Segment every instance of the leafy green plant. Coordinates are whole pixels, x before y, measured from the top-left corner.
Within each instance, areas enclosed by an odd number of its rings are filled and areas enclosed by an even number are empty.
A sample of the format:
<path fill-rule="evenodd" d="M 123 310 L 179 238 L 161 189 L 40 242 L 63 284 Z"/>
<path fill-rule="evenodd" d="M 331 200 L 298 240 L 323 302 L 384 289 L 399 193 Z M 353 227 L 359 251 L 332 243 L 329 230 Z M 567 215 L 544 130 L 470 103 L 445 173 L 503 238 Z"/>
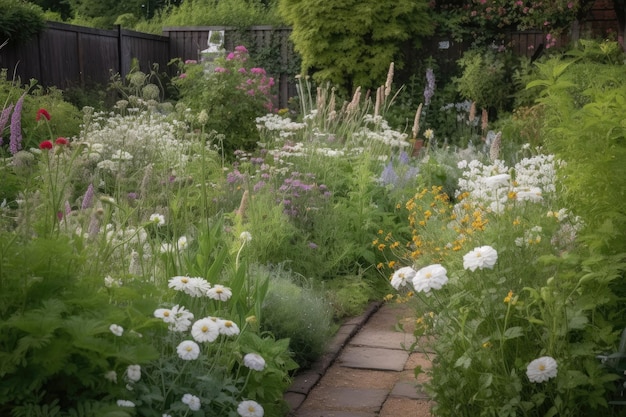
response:
<path fill-rule="evenodd" d="M 625 157 L 624 131 L 618 111 L 626 96 L 626 88 L 620 75 L 622 71 L 621 64 L 616 64 L 615 48 L 611 42 L 594 43 L 586 41 L 582 47 L 572 51 L 569 57 L 552 59 L 538 65 L 537 79 L 529 83 L 529 88 L 538 88 L 541 93 L 540 101 L 543 116 L 542 137 L 547 148 L 568 162 L 563 171 L 563 179 L 567 191 L 565 196 L 585 220 L 589 232 L 592 245 L 610 253 L 626 252 L 622 233 L 626 211 L 623 201 L 613 197 L 624 194 L 625 190 L 623 161 Z"/>
<path fill-rule="evenodd" d="M 18 0 L 1 0 L 0 7 L 3 11 L 0 21 L 0 43 L 9 40 L 13 43 L 19 43 L 27 40 L 39 33 L 45 26 L 43 10 L 35 4 Z"/>
<path fill-rule="evenodd" d="M 219 57 L 213 62 L 190 62 L 183 64 L 182 71 L 176 83 L 180 91 L 181 101 L 197 112 L 204 110 L 209 114 L 205 127 L 226 136 L 222 144 L 224 154 L 230 156 L 237 149 L 248 150 L 254 147 L 259 138 L 254 119 L 273 109 L 273 93 L 274 79 L 266 74 L 265 69 L 253 66 L 246 48 L 240 45 L 224 57 Z"/>
<path fill-rule="evenodd" d="M 391 5 L 376 1 L 337 3 L 318 1 L 284 1 L 278 2 L 279 12 L 293 29 L 292 38 L 296 50 L 302 58 L 302 72 L 307 75 L 310 71 L 318 84 L 330 82 L 344 95 L 353 93 L 357 86 L 367 89 L 373 89 L 383 84 L 388 63 L 394 61 L 401 67 L 401 46 L 407 41 L 419 46 L 419 39 L 431 33 L 432 25 L 428 17 L 426 1 L 400 1 Z"/>
<path fill-rule="evenodd" d="M 516 64 L 515 58 L 510 52 L 498 51 L 490 47 L 483 49 L 475 49 L 465 52 L 458 63 L 462 69 L 462 73 L 454 82 L 463 98 L 473 101 L 480 108 L 494 109 L 498 111 L 507 110 L 510 105 L 515 86 L 511 79 L 510 75 Z"/>
<path fill-rule="evenodd" d="M 305 283 L 298 283 L 292 272 L 281 266 L 266 272 L 271 275 L 268 293 L 263 302 L 263 320 L 262 327 L 278 338 L 289 339 L 289 346 L 295 361 L 304 369 L 321 356 L 334 331 L 333 316 L 333 310 L 321 291 L 315 289 Z"/>

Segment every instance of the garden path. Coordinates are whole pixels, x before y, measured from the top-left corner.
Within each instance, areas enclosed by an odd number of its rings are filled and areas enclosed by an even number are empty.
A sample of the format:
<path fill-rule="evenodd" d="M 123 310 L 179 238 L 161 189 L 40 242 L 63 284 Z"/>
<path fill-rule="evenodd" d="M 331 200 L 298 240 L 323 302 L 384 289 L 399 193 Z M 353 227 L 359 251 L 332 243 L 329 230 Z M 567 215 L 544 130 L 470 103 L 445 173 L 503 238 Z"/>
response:
<path fill-rule="evenodd" d="M 426 393 L 420 388 L 420 384 L 425 382 L 426 375 L 420 375 L 416 380 L 413 370 L 418 365 L 427 370 L 431 362 L 424 353 L 408 353 L 404 346 L 410 346 L 415 340 L 413 334 L 414 312 L 407 305 L 375 303 L 369 306 L 365 313 L 344 323 L 329 346 L 325 355 L 309 369 L 296 376 L 285 396 L 291 410 L 289 417 L 424 417 L 431 416 L 430 409 L 432 403 Z M 402 323 L 403 330 L 398 329 L 398 323 Z"/>

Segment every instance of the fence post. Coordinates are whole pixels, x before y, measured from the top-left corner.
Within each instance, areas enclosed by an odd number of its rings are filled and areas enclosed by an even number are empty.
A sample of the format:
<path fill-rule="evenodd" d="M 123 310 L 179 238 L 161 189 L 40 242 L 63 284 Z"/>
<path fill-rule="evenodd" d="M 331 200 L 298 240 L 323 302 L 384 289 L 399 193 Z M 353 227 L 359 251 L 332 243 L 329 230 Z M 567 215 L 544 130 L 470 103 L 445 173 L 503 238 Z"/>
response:
<path fill-rule="evenodd" d="M 122 34 L 122 26 L 120 25 L 116 25 L 117 33 L 117 41 L 118 63 L 119 73 L 122 78 L 124 78 L 125 74 L 123 72 L 124 59 L 123 58 L 123 52 L 122 47 L 123 49 Z"/>

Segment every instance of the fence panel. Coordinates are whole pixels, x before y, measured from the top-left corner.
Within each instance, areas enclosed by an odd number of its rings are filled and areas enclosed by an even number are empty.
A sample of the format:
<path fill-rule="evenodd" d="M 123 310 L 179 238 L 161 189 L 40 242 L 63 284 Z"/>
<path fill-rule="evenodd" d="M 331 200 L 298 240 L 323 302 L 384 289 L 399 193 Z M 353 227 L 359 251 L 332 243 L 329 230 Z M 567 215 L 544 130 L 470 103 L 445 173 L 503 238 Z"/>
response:
<path fill-rule="evenodd" d="M 148 71 L 154 63 L 158 63 L 162 68 L 166 67 L 169 57 L 167 45 L 169 40 L 165 37 L 124 30 L 105 30 L 88 28 L 55 22 L 48 22 L 46 29 L 29 41 L 18 45 L 10 44 L 0 50 L 0 68 L 7 68 L 10 74 L 14 73 L 25 83 L 32 78 L 37 79 L 43 86 L 54 86 L 64 89 L 78 86 L 83 87 L 96 84 L 103 85 L 109 83 L 111 72 L 124 74 L 128 73 L 132 58 L 139 59 L 141 70 Z"/>

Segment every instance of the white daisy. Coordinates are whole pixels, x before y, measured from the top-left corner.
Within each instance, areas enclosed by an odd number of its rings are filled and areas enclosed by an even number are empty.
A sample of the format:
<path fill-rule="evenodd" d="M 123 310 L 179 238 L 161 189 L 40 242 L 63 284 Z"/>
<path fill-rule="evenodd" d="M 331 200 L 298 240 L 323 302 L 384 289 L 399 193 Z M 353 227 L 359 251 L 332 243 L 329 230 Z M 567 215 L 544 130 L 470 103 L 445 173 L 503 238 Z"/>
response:
<path fill-rule="evenodd" d="M 237 408 L 237 413 L 242 417 L 263 417 L 264 411 L 261 405 L 254 401 L 250 400 L 240 402 Z"/>
<path fill-rule="evenodd" d="M 249 368 L 256 371 L 263 371 L 265 367 L 266 363 L 263 357 L 256 353 L 249 353 L 244 356 L 243 361 L 244 365 Z"/>
<path fill-rule="evenodd" d="M 439 264 L 434 264 L 429 266 L 428 266 L 421 269 L 416 273 L 412 280 L 412 284 L 417 292 L 423 292 L 428 293 L 432 289 L 441 289 L 448 281 L 447 272 L 445 268 Z"/>
<path fill-rule="evenodd" d="M 129 381 L 134 382 L 138 382 L 141 378 L 141 366 L 139 365 L 129 365 L 126 371 L 126 375 Z"/>
<path fill-rule="evenodd" d="M 240 333 L 240 329 L 238 328 L 237 324 L 229 320 L 223 320 L 219 319 L 217 323 L 219 327 L 219 333 L 228 336 L 232 336 L 237 335 Z"/>
<path fill-rule="evenodd" d="M 193 395 L 189 394 L 184 394 L 182 401 L 183 403 L 187 404 L 190 410 L 195 411 L 199 410 L 201 406 L 201 403 L 199 398 Z"/>
<path fill-rule="evenodd" d="M 530 382 L 537 383 L 545 382 L 546 381 L 557 376 L 558 368 L 557 370 L 558 365 L 555 359 L 549 356 L 545 356 L 534 360 L 528 365 L 526 373 L 530 381 Z"/>
<path fill-rule="evenodd" d="M 463 265 L 464 269 L 468 269 L 474 271 L 477 269 L 482 269 L 486 268 L 493 269 L 497 260 L 498 256 L 497 251 L 490 246 L 484 246 L 475 248 L 463 257 Z"/>
<path fill-rule="evenodd" d="M 163 215 L 159 214 L 152 214 L 149 219 L 150 222 L 156 224 L 157 226 L 161 226 L 165 224 L 165 218 Z"/>
<path fill-rule="evenodd" d="M 116 324 L 111 324 L 109 328 L 110 331 L 116 336 L 122 336 L 122 335 L 124 331 L 123 327 L 120 326 Z"/>
<path fill-rule="evenodd" d="M 194 339 L 198 342 L 212 342 L 216 340 L 220 333 L 220 326 L 214 321 L 209 318 L 204 318 L 195 322 L 192 326 L 191 333 Z"/>
<path fill-rule="evenodd" d="M 181 342 L 177 347 L 177 353 L 181 359 L 186 360 L 193 360 L 197 359 L 200 353 L 200 348 L 196 342 L 188 340 Z"/>
<path fill-rule="evenodd" d="M 232 292 L 230 288 L 224 286 L 219 284 L 216 284 L 211 288 L 207 291 L 207 295 L 209 298 L 221 301 L 226 301 L 232 296 Z"/>
<path fill-rule="evenodd" d="M 395 271 L 391 279 L 391 284 L 397 291 L 401 286 L 405 286 L 408 280 L 412 280 L 416 273 L 416 271 L 411 267 L 404 267 Z"/>

